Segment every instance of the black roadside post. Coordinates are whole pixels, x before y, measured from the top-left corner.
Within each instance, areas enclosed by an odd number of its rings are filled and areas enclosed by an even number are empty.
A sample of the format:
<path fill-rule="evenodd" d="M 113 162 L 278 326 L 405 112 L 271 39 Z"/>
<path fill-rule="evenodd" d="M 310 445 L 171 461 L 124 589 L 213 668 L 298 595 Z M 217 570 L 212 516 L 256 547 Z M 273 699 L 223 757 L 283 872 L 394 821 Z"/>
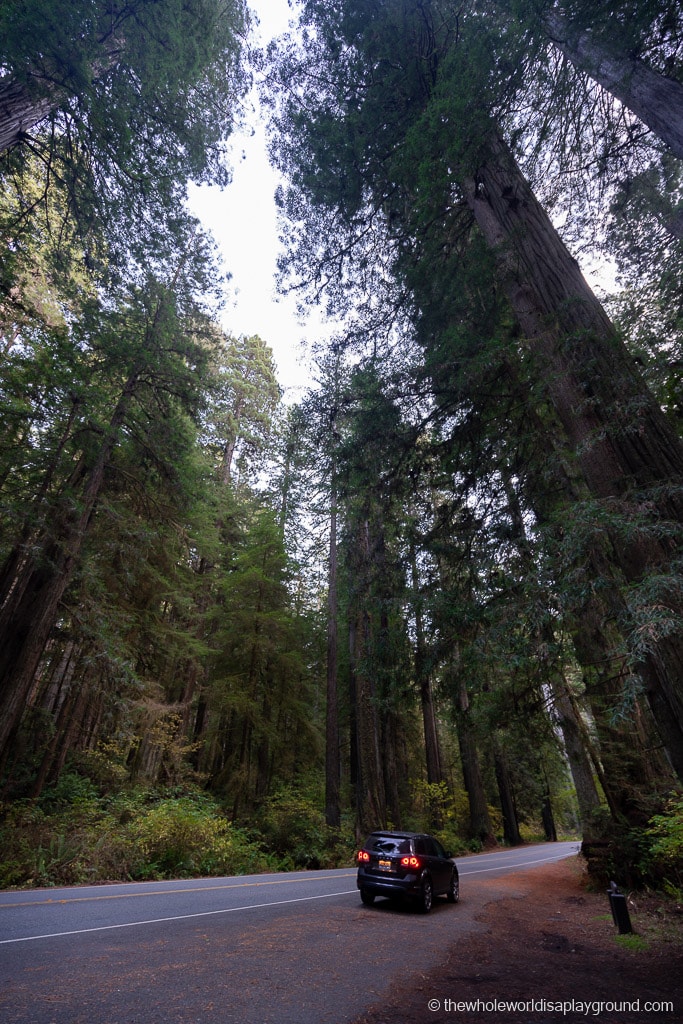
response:
<path fill-rule="evenodd" d="M 633 932 L 625 895 L 619 892 L 616 884 L 613 880 L 610 884 L 610 888 L 607 892 L 609 898 L 611 910 L 614 922 L 617 927 L 620 934 L 628 934 Z"/>

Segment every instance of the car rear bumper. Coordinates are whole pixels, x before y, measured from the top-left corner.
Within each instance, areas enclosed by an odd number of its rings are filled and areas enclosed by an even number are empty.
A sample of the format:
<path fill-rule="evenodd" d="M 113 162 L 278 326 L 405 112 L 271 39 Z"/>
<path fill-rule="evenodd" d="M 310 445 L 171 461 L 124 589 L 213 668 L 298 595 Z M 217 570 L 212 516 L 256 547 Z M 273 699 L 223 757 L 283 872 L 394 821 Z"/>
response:
<path fill-rule="evenodd" d="M 413 896 L 419 894 L 419 875 L 408 875 L 402 878 L 367 873 L 359 871 L 357 877 L 357 889 L 361 889 L 378 896 L 400 896 L 404 895 Z"/>

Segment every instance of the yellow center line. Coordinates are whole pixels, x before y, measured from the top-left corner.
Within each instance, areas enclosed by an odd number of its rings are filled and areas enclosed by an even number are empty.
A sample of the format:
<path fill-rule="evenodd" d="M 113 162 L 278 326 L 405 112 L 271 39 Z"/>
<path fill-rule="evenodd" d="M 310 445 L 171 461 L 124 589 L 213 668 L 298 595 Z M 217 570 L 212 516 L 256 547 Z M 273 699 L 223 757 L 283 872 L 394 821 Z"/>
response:
<path fill-rule="evenodd" d="M 128 898 L 185 893 L 191 893 L 216 890 L 248 887 L 252 886 L 257 887 L 270 886 L 327 879 L 355 877 L 355 872 L 349 872 L 342 875 L 328 876 L 313 875 L 302 878 L 281 879 L 269 881 L 232 883 L 225 885 L 219 885 L 158 890 L 138 892 L 80 897 L 73 897 L 62 899 L 49 899 L 11 903 L 0 903 L 0 909 L 46 905 L 58 905 L 77 902 L 124 899 Z"/>

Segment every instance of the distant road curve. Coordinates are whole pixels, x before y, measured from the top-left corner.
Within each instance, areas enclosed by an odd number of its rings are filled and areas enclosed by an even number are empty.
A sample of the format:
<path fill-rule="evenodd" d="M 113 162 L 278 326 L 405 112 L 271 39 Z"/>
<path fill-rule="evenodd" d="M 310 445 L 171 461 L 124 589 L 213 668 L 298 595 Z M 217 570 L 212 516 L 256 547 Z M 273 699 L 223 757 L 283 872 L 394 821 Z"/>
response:
<path fill-rule="evenodd" d="M 475 913 L 494 896 L 496 878 L 568 857 L 578 852 L 578 842 L 529 846 L 459 859 L 461 902 L 455 907 L 438 901 L 429 917 L 379 901 L 374 908 L 361 907 L 353 869 L 37 890 L 0 893 L 0 1018 L 8 1024 L 270 1024 L 337 1024 L 354 1019 L 406 972 L 422 972 L 443 959 L 445 946 L 476 928 Z"/>
<path fill-rule="evenodd" d="M 477 876 L 484 878 L 491 878 L 517 871 L 561 860 L 578 853 L 580 849 L 580 842 L 571 841 L 519 847 L 470 856 L 458 861 L 460 877 Z"/>

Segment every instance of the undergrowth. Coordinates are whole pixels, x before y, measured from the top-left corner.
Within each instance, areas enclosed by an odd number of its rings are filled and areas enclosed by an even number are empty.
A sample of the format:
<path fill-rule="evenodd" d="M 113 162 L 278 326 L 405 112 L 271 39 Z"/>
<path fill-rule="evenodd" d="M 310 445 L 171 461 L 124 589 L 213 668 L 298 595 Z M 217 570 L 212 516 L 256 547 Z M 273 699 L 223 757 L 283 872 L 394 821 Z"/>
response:
<path fill-rule="evenodd" d="M 187 788 L 180 792 L 162 792 L 141 788 L 125 789 L 115 794 L 102 794 L 90 779 L 66 771 L 55 786 L 45 791 L 38 801 L 23 800 L 0 806 L 0 888 L 69 885 L 117 880 L 133 880 L 249 874 L 303 867 L 348 865 L 353 850 L 325 826 L 323 817 L 310 802 L 291 793 L 281 794 L 264 805 L 258 828 L 230 822 L 219 802 L 199 789 Z"/>

